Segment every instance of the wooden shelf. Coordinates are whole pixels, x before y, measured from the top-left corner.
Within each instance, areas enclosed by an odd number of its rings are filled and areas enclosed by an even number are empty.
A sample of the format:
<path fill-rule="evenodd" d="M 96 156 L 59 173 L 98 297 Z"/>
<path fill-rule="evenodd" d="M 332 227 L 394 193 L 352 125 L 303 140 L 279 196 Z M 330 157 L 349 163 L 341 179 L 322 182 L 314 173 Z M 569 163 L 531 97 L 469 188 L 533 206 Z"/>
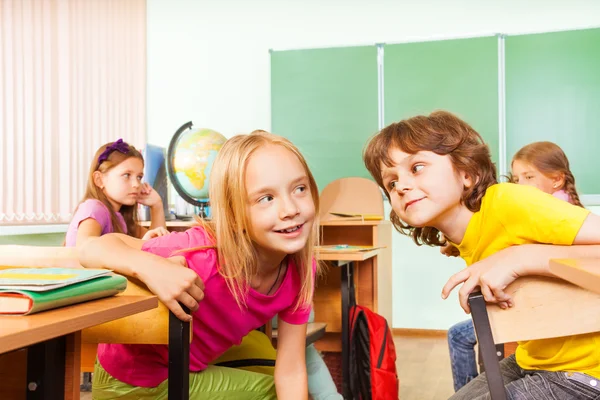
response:
<path fill-rule="evenodd" d="M 339 220 L 326 220 L 320 222 L 320 226 L 344 226 L 361 225 L 368 226 L 381 225 L 390 224 L 390 221 L 384 220 L 369 220 L 365 221 L 357 220 Z"/>
<path fill-rule="evenodd" d="M 331 252 L 319 253 L 317 256 L 317 260 L 326 261 L 364 261 L 371 258 L 376 256 L 380 253 L 382 249 L 373 249 L 375 250 L 361 251 L 356 251 L 352 252 L 348 251 L 342 252 Z"/>

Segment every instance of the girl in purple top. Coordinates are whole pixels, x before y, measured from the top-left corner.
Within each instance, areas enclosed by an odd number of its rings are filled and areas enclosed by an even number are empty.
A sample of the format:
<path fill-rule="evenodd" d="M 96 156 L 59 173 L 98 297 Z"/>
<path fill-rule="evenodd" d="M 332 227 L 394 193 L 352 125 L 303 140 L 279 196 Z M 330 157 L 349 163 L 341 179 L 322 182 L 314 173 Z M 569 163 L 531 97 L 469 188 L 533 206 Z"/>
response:
<path fill-rule="evenodd" d="M 76 209 L 67 231 L 65 242 L 66 247 L 81 246 L 88 238 L 102 235 L 113 232 L 122 233 L 139 238 L 147 239 L 168 233 L 165 228 L 165 219 L 162 202 L 156 191 L 146 183 L 142 183 L 144 163 L 141 153 L 134 147 L 120 139 L 101 146 L 93 158 L 88 177 L 88 183 L 83 199 Z M 151 210 L 152 223 L 149 231 L 137 224 L 137 203 L 149 206 Z"/>
<path fill-rule="evenodd" d="M 511 165 L 511 179 L 514 183 L 533 186 L 564 201 L 582 207 L 575 185 L 575 179 L 570 169 L 569 162 L 563 150 L 557 145 L 551 142 L 544 141 L 532 143 L 523 147 L 514 155 Z M 457 391 L 468 382 L 478 376 L 478 371 L 474 348 L 477 342 L 472 320 L 470 319 L 453 325 L 448 331 L 448 340 L 455 391 Z M 442 249 L 443 253 L 449 255 L 457 255 L 455 247 Z"/>
<path fill-rule="evenodd" d="M 190 347 L 190 397 L 194 399 L 307 399 L 308 389 L 305 356 L 306 324 L 310 314 L 317 265 L 313 259 L 313 248 L 318 236 L 318 189 L 304 158 L 296 147 L 284 138 L 260 130 L 248 135 L 239 135 L 229 139 L 218 153 L 210 175 L 210 193 L 213 219 L 181 233 L 174 233 L 144 242 L 124 235 L 110 234 L 87 241 L 80 252 L 80 264 L 93 268 L 110 268 L 119 273 L 140 279 L 176 315 L 183 320 L 193 319 L 193 335 Z M 92 389 L 94 399 L 162 399 L 167 397 L 168 353 L 166 346 L 144 345 L 100 345 Z M 278 314 L 278 344 L 274 376 L 208 364 L 233 345 L 239 344 L 245 335 L 269 321 Z M 191 316 L 183 313 L 179 301 L 191 310 Z"/>

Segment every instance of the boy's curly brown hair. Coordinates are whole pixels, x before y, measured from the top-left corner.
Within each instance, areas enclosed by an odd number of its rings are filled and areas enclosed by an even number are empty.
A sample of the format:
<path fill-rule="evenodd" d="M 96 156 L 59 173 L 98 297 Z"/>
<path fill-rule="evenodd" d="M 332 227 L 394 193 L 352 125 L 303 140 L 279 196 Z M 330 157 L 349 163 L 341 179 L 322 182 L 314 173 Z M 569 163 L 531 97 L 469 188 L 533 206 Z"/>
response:
<path fill-rule="evenodd" d="M 471 187 L 465 189 L 460 202 L 473 212 L 479 211 L 482 199 L 488 187 L 497 183 L 495 166 L 491 159 L 489 148 L 484 142 L 481 136 L 470 125 L 453 114 L 446 111 L 436 111 L 427 116 L 421 115 L 394 123 L 386 127 L 372 137 L 366 145 L 363 154 L 363 159 L 366 167 L 390 200 L 390 195 L 384 186 L 381 172 L 383 166 L 391 167 L 393 163 L 389 154 L 390 149 L 396 148 L 406 153 L 414 154 L 420 151 L 430 151 L 440 155 L 448 155 L 455 169 L 466 173 L 475 184 Z M 392 210 L 390 214 L 390 219 L 395 228 L 403 234 L 411 236 L 417 245 L 425 244 L 435 246 L 445 245 L 445 241 L 441 239 L 438 229 L 431 227 L 413 227 L 402 222 L 396 213 Z"/>

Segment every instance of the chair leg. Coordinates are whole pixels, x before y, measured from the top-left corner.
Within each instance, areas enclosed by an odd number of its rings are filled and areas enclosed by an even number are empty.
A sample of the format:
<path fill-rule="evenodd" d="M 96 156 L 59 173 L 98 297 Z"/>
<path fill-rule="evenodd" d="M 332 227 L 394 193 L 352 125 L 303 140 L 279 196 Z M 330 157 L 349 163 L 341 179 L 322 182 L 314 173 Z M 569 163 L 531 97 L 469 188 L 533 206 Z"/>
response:
<path fill-rule="evenodd" d="M 477 337 L 490 392 L 491 400 L 506 400 L 506 394 L 502 376 L 500 370 L 496 348 L 494 343 L 484 298 L 481 292 L 475 292 L 470 294 L 468 301 L 470 306 Z"/>
<path fill-rule="evenodd" d="M 190 332 L 190 323 L 182 321 L 171 312 L 169 314 L 169 360 L 168 383 L 168 398 L 172 400 L 189 400 L 189 364 Z M 181 305 L 185 312 L 189 314 L 189 309 Z"/>

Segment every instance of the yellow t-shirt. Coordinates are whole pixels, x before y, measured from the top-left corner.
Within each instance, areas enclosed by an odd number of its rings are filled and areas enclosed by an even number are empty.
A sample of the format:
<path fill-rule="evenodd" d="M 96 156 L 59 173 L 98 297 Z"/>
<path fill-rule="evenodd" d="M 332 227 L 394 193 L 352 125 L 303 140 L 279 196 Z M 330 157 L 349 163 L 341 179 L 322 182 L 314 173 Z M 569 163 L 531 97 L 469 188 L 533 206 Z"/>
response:
<path fill-rule="evenodd" d="M 535 243 L 562 245 L 571 245 L 588 214 L 588 210 L 570 204 L 532 187 L 507 183 L 493 185 L 487 189 L 483 199 L 480 211 L 475 213 L 469 223 L 462 242 L 457 247 L 468 266 L 512 245 Z M 600 333 L 594 333 L 567 337 L 520 342 L 516 352 L 516 360 L 521 368 L 533 370 L 564 371 L 582 372 L 600 379 Z"/>

